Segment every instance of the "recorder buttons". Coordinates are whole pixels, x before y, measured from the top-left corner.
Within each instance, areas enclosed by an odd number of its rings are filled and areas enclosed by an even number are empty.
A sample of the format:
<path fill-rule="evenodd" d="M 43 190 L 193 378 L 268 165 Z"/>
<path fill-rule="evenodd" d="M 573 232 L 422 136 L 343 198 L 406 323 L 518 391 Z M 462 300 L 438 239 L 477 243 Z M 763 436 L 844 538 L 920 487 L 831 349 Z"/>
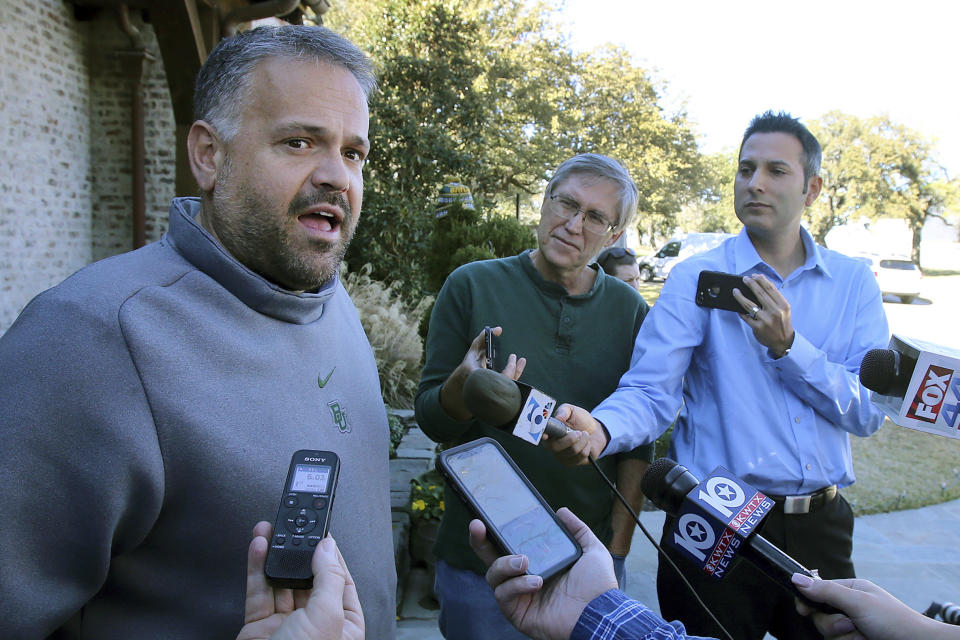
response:
<path fill-rule="evenodd" d="M 326 498 L 322 497 L 318 497 L 313 499 L 312 506 L 318 509 L 321 509 L 325 507 L 327 503 Z"/>
<path fill-rule="evenodd" d="M 298 504 L 298 498 L 296 494 L 291 494 L 285 497 L 284 505 L 288 507 L 296 507 Z"/>
<path fill-rule="evenodd" d="M 316 526 L 318 519 L 317 513 L 311 509 L 302 508 L 288 511 L 286 519 L 286 526 L 289 531 L 295 534 L 301 534 L 309 532 Z"/>
<path fill-rule="evenodd" d="M 318 544 L 319 540 L 318 538 L 308 538 L 308 545 L 312 547 L 314 547 Z"/>

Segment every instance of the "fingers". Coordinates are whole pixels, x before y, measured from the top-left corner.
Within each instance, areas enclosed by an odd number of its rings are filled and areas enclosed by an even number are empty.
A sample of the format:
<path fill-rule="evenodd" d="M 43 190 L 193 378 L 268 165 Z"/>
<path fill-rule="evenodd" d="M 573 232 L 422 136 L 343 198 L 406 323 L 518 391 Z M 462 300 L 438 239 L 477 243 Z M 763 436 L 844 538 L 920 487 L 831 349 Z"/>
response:
<path fill-rule="evenodd" d="M 519 595 L 531 593 L 542 587 L 542 577 L 534 575 L 526 575 L 526 571 L 529 566 L 529 559 L 522 555 L 510 555 L 497 558 L 490 566 L 486 574 L 486 580 L 499 599 L 511 599 Z"/>
<path fill-rule="evenodd" d="M 256 535 L 255 527 L 255 535 L 248 548 L 245 612 L 245 623 L 256 621 L 268 617 L 274 613 L 274 602 L 273 591 L 267 582 L 264 572 L 264 567 L 268 544 L 267 539 L 261 535 Z M 258 527 L 262 524 L 270 525 L 266 523 L 258 523 Z"/>
<path fill-rule="evenodd" d="M 862 607 L 864 595 L 877 587 L 868 581 L 856 579 L 824 580 L 810 578 L 802 574 L 794 574 L 792 580 L 800 592 L 811 601 L 827 603 L 852 615 L 856 615 Z M 811 615 L 815 626 L 826 638 L 834 640 L 853 640 L 864 637 L 858 632 L 853 621 L 843 613 L 833 614 L 820 613 L 807 604 L 797 599 L 796 608 L 801 615 Z"/>
<path fill-rule="evenodd" d="M 561 507 L 557 512 L 557 516 L 570 532 L 577 540 L 586 554 L 590 549 L 597 547 L 603 547 L 602 543 L 584 522 L 577 517 L 572 511 L 565 507 Z"/>
<path fill-rule="evenodd" d="M 521 357 L 519 358 L 514 354 L 510 354 L 508 358 L 507 364 L 504 368 L 501 373 L 506 376 L 514 380 L 518 380 L 522 374 L 526 364 L 526 358 Z"/>
<path fill-rule="evenodd" d="M 497 548 L 486 537 L 485 525 L 479 519 L 473 519 L 468 526 L 470 544 L 474 551 L 487 566 L 486 580 L 491 587 L 496 590 L 498 595 L 512 596 L 537 590 L 542 586 L 542 580 L 537 576 L 524 576 L 535 580 L 522 580 L 512 581 L 517 576 L 523 576 L 529 564 L 529 559 L 522 555 L 515 555 L 501 556 Z M 508 581 L 512 583 L 502 592 L 497 588 Z"/>
<path fill-rule="evenodd" d="M 470 546 L 488 568 L 501 555 L 493 543 L 487 539 L 485 526 L 482 521 L 475 519 L 468 524 Z"/>
<path fill-rule="evenodd" d="M 312 562 L 312 568 L 314 575 L 313 590 L 311 596 L 311 600 L 318 598 L 326 602 L 342 602 L 344 590 L 347 580 L 347 571 L 333 538 L 329 536 L 320 541 L 313 555 Z"/>

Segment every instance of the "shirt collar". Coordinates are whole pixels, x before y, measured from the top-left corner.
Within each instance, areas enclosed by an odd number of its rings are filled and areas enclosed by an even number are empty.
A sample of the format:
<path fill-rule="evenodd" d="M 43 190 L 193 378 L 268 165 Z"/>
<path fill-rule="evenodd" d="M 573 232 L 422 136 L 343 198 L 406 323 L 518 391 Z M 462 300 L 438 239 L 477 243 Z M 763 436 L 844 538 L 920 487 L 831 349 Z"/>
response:
<path fill-rule="evenodd" d="M 736 273 L 744 275 L 751 273 L 762 272 L 768 276 L 773 276 L 780 279 L 774 270 L 761 259 L 744 226 L 734 240 L 734 266 Z M 833 277 L 823 257 L 820 247 L 817 246 L 809 232 L 801 225 L 800 232 L 806 255 L 804 264 L 786 279 L 796 277 L 801 271 L 816 270 L 822 273 L 827 277 Z"/>
<path fill-rule="evenodd" d="M 165 237 L 184 258 L 210 277 L 255 311 L 277 319 L 296 324 L 307 324 L 320 318 L 325 304 L 332 296 L 338 287 L 338 276 L 334 276 L 315 293 L 289 291 L 255 273 L 238 261 L 200 225 L 196 218 L 201 206 L 198 198 L 175 198 L 170 208 L 169 228 Z"/>
<path fill-rule="evenodd" d="M 602 277 L 602 272 L 596 264 L 591 264 L 586 268 L 591 268 L 598 272 L 596 277 L 589 291 L 585 293 L 571 296 L 568 292 L 565 287 L 555 282 L 545 279 L 537 269 L 530 256 L 532 249 L 527 249 L 518 256 L 523 270 L 533 282 L 536 287 L 544 293 L 553 297 L 588 298 L 594 295 L 600 289 Z"/>

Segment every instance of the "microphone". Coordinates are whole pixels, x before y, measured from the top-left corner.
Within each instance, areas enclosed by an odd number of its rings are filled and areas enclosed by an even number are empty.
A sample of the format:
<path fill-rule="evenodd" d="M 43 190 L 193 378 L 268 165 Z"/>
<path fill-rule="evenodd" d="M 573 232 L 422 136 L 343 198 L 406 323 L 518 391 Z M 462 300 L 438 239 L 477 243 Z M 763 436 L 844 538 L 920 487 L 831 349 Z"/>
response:
<path fill-rule="evenodd" d="M 706 574 L 717 580 L 723 579 L 736 555 L 745 558 L 776 583 L 816 609 L 830 613 L 838 612 L 834 607 L 811 601 L 801 595 L 790 579 L 795 572 L 815 577 L 810 571 L 755 531 L 774 505 L 774 501 L 722 467 L 717 467 L 702 484 L 687 468 L 668 458 L 659 458 L 650 466 L 641 481 L 642 492 L 656 506 L 676 518 L 675 528 L 668 542 L 684 556 L 693 562 Z"/>
<path fill-rule="evenodd" d="M 469 374 L 464 383 L 462 397 L 466 408 L 483 422 L 495 427 L 511 431 L 516 436 L 535 445 L 539 443 L 544 433 L 553 438 L 563 437 L 570 429 L 551 415 L 558 404 L 555 399 L 526 384 L 522 383 L 489 369 L 479 368 Z"/>
<path fill-rule="evenodd" d="M 960 366 L 960 350 L 894 334 L 891 338 L 888 349 L 873 349 L 865 354 L 860 366 L 860 381 L 863 386 L 873 391 L 872 401 L 894 422 L 900 426 L 954 438 L 960 438 Z"/>

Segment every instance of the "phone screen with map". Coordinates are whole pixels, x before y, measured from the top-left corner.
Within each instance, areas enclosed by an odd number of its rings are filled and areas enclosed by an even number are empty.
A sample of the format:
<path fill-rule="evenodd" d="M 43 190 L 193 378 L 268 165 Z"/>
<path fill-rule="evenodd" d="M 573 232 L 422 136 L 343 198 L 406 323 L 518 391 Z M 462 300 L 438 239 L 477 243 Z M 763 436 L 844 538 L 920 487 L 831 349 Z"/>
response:
<path fill-rule="evenodd" d="M 451 484 L 455 491 L 484 523 L 488 534 L 506 554 L 524 554 L 530 559 L 527 573 L 539 575 L 545 580 L 569 566 L 581 556 L 582 548 L 559 520 L 554 512 L 500 445 L 494 439 L 482 438 L 442 452 L 437 459 L 437 468 Z"/>

